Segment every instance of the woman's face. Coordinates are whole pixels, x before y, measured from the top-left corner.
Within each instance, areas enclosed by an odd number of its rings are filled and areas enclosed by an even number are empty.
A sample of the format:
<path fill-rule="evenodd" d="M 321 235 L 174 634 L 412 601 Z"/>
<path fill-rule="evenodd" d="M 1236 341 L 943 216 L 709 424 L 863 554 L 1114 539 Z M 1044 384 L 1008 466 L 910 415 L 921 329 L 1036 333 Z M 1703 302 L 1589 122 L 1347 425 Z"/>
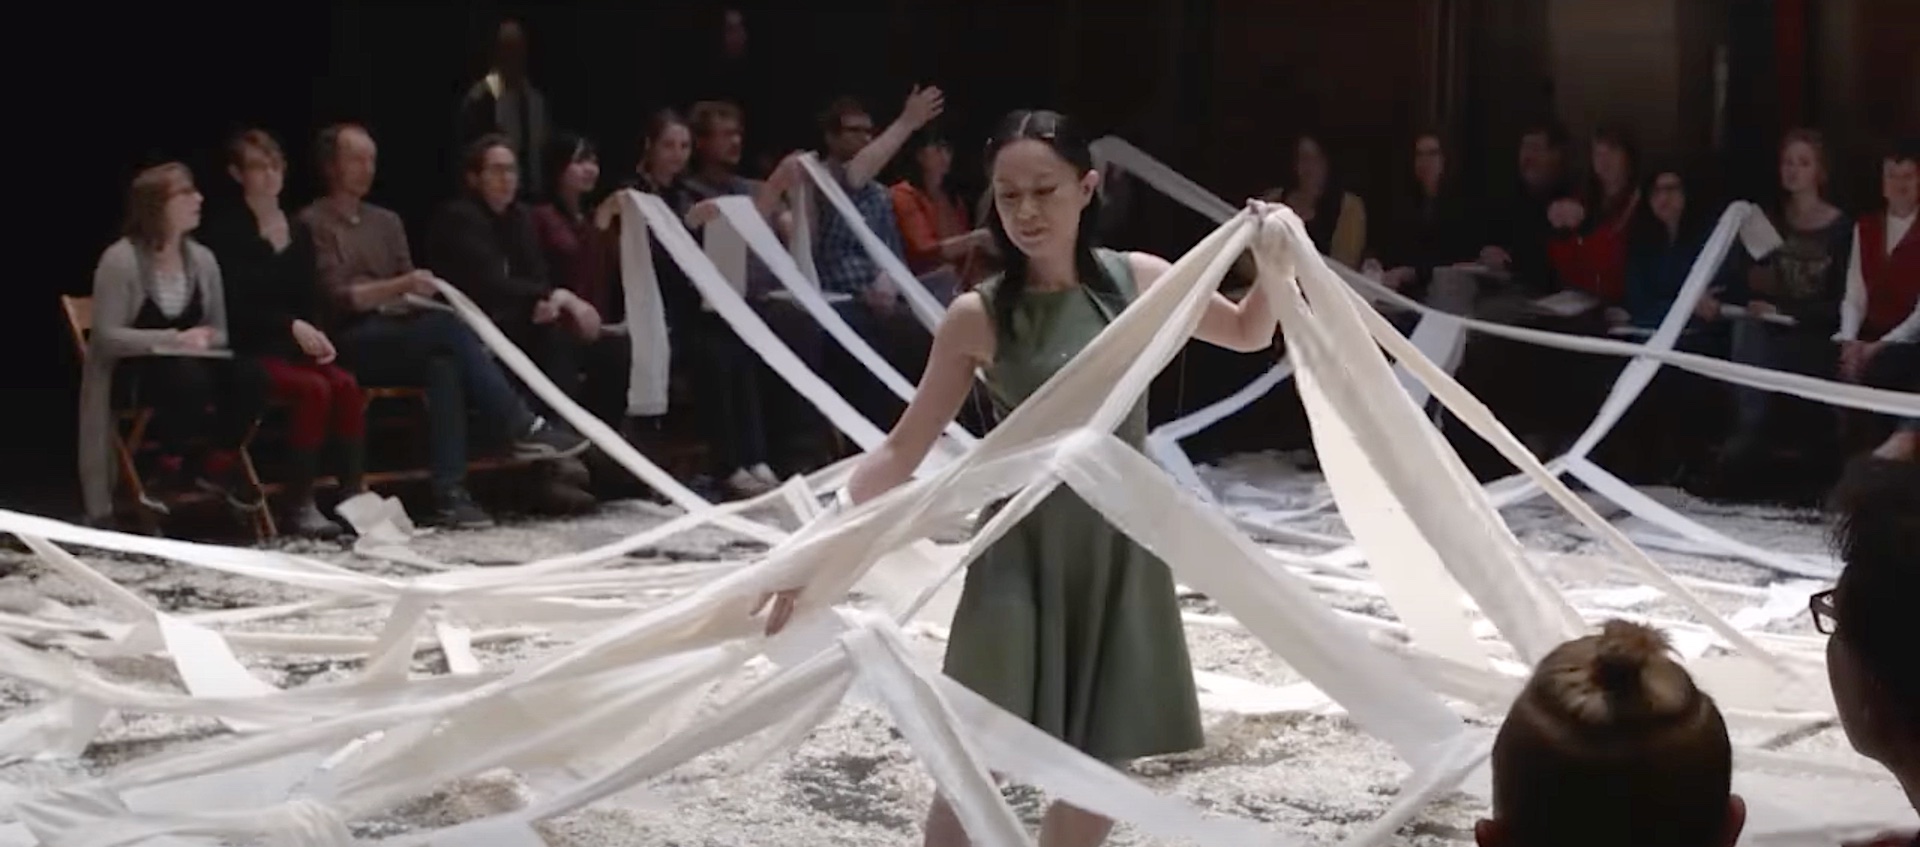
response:
<path fill-rule="evenodd" d="M 1437 187 L 1444 174 L 1445 166 L 1445 155 L 1439 139 L 1432 136 L 1421 136 L 1415 141 L 1413 156 L 1413 170 L 1416 180 L 1430 191 Z"/>
<path fill-rule="evenodd" d="M 248 146 L 244 148 L 240 163 L 229 168 L 230 173 L 239 184 L 245 196 L 251 198 L 278 198 L 284 186 L 284 162 L 255 147 Z"/>
<path fill-rule="evenodd" d="M 180 236 L 192 231 L 200 225 L 203 197 L 189 177 L 177 177 L 164 207 L 165 222 L 171 236 Z"/>
<path fill-rule="evenodd" d="M 995 210 L 999 220 L 1014 245 L 1028 255 L 1071 252 L 1077 239 L 1081 213 L 1091 201 L 1099 177 L 1097 171 L 1082 172 L 1043 141 L 1022 138 L 1003 147 L 994 158 L 991 179 Z"/>
<path fill-rule="evenodd" d="M 575 158 L 562 174 L 562 190 L 583 196 L 592 191 L 597 184 L 600 174 L 600 167 L 596 156 L 588 152 Z"/>
<path fill-rule="evenodd" d="M 669 125 L 650 142 L 646 156 L 649 171 L 671 178 L 681 173 L 686 169 L 692 150 L 690 131 L 686 125 L 674 123 Z"/>
<path fill-rule="evenodd" d="M 1790 194 L 1805 194 L 1819 191 L 1821 176 L 1817 153 L 1811 144 L 1797 139 L 1783 147 L 1779 158 L 1781 187 Z"/>
<path fill-rule="evenodd" d="M 916 154 L 916 160 L 926 184 L 930 186 L 938 185 L 950 172 L 952 161 L 952 150 L 944 144 L 929 144 L 922 147 Z"/>
<path fill-rule="evenodd" d="M 1295 161 L 1296 177 L 1301 188 L 1316 191 L 1326 184 L 1328 169 L 1327 159 L 1321 146 L 1314 138 L 1302 138 L 1297 142 Z"/>
<path fill-rule="evenodd" d="M 1648 199 L 1649 205 L 1656 219 L 1670 227 L 1677 227 L 1684 213 L 1686 200 L 1683 182 L 1676 173 L 1661 173 L 1653 181 L 1651 194 Z"/>
<path fill-rule="evenodd" d="M 1595 176 L 1603 186 L 1611 190 L 1623 190 L 1631 176 L 1625 151 L 1611 142 L 1597 139 L 1592 146 L 1591 157 L 1591 165 Z"/>

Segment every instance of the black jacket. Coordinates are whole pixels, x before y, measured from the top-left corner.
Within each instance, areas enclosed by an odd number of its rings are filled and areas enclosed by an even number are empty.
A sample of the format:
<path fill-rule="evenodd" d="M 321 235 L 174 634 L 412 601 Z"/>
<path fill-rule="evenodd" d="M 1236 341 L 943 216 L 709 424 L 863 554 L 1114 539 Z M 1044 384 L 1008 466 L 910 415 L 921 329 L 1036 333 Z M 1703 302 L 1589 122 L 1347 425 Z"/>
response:
<path fill-rule="evenodd" d="M 259 224 L 251 210 L 243 206 L 217 216 L 196 233 L 196 238 L 213 251 L 222 271 L 231 347 L 240 354 L 281 357 L 298 361 L 307 358 L 292 338 L 291 325 L 296 319 L 319 325 L 321 299 L 312 231 L 292 213 L 287 214 L 291 242 L 278 253 L 259 233 Z"/>
<path fill-rule="evenodd" d="M 443 204 L 429 224 L 426 253 L 430 270 L 471 297 L 495 322 L 511 325 L 529 321 L 534 305 L 553 289 L 534 228 L 530 210 L 517 201 L 498 215 L 470 194 Z"/>

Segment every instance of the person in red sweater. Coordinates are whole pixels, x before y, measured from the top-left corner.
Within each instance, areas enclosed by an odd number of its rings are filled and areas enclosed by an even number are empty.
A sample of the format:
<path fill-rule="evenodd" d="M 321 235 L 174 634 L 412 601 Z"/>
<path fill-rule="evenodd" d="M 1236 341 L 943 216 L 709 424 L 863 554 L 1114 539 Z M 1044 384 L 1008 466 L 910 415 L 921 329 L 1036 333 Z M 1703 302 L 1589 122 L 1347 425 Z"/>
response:
<path fill-rule="evenodd" d="M 1636 175 L 1638 163 L 1637 147 L 1625 132 L 1604 127 L 1595 132 L 1591 146 L 1591 174 L 1582 198 L 1564 198 L 1548 206 L 1548 220 L 1559 235 L 1548 244 L 1549 258 L 1563 288 L 1584 291 L 1608 308 L 1609 323 L 1625 324 L 1625 313 L 1617 308 L 1624 302 L 1627 229 L 1641 200 Z"/>

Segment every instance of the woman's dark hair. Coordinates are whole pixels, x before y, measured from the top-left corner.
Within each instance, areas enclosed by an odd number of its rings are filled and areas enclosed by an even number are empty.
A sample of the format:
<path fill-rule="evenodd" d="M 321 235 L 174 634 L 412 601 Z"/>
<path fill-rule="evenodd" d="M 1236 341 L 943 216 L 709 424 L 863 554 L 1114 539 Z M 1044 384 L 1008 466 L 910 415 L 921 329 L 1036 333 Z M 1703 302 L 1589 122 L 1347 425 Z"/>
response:
<path fill-rule="evenodd" d="M 662 108 L 650 114 L 645 124 L 642 140 L 642 155 L 671 127 L 677 125 L 687 127 L 691 134 L 691 127 L 686 118 L 672 108 Z"/>
<path fill-rule="evenodd" d="M 1673 244 L 1688 244 L 1703 240 L 1709 225 L 1708 212 L 1710 208 L 1708 200 L 1683 170 L 1676 166 L 1657 166 L 1647 170 L 1640 186 L 1642 198 L 1634 213 L 1628 230 L 1629 250 L 1638 245 L 1653 248 L 1664 248 Z M 1685 199 L 1680 222 L 1676 232 L 1670 238 L 1664 224 L 1654 216 L 1651 200 L 1657 183 L 1661 176 L 1672 175 L 1678 179 Z"/>
<path fill-rule="evenodd" d="M 1641 159 L 1639 147 L 1632 134 L 1622 127 L 1602 126 L 1594 131 L 1591 140 L 1593 146 L 1605 145 L 1621 151 L 1626 164 L 1624 194 L 1617 197 L 1607 197 L 1597 175 L 1590 166 L 1585 193 L 1589 209 L 1584 228 L 1589 229 L 1597 227 L 1604 221 L 1611 220 L 1623 210 L 1612 204 L 1632 197 L 1636 182 L 1640 177 Z M 1640 200 L 1643 207 L 1645 198 Z"/>
<path fill-rule="evenodd" d="M 1306 224 L 1310 238 L 1322 254 L 1330 253 L 1332 235 L 1337 226 L 1345 192 L 1334 172 L 1331 154 L 1319 135 L 1311 132 L 1304 132 L 1295 136 L 1289 148 L 1289 170 L 1284 189 L 1276 196 L 1269 195 L 1268 199 L 1285 203 L 1287 194 L 1299 188 L 1298 164 L 1300 147 L 1309 141 L 1318 148 L 1327 163 L 1325 180 L 1315 201 L 1313 219 Z"/>
<path fill-rule="evenodd" d="M 1090 141 L 1071 118 L 1050 110 L 1015 110 L 1002 119 L 986 145 L 983 156 L 989 181 L 999 152 L 1021 139 L 1043 142 L 1081 174 L 1094 170 Z M 1029 266 L 1027 257 L 1012 241 L 997 212 L 987 215 L 987 225 L 1002 259 L 1004 271 L 989 303 L 999 335 L 1004 341 L 1014 337 L 1013 315 L 1028 282 Z M 1117 283 L 1104 272 L 1095 254 L 1100 203 L 1097 191 L 1081 212 L 1076 236 L 1075 265 L 1078 280 L 1094 295 L 1123 309 L 1125 304 Z"/>
<path fill-rule="evenodd" d="M 1920 462 L 1882 459 L 1868 455 L 1850 462 L 1829 498 L 1829 508 L 1835 515 L 1833 530 L 1834 545 L 1845 566 L 1835 587 L 1836 637 L 1843 638 L 1911 733 L 1920 738 L 1920 663 L 1913 660 L 1912 616 L 1915 599 L 1920 597 Z"/>
<path fill-rule="evenodd" d="M 949 140 L 935 129 L 927 128 L 914 135 L 908 142 L 904 155 L 899 158 L 902 163 L 903 173 L 902 177 L 906 182 L 923 191 L 928 190 L 918 159 L 920 151 L 932 147 L 939 147 L 951 150 L 952 146 Z M 951 173 L 947 180 L 951 181 Z M 944 184 L 941 188 L 949 187 Z"/>
<path fill-rule="evenodd" d="M 560 187 L 564 173 L 575 162 L 598 158 L 597 149 L 589 139 L 566 131 L 557 131 L 551 135 L 544 146 L 541 163 L 544 184 L 550 200 L 556 204 L 560 202 Z M 567 209 L 562 211 L 572 212 L 577 210 Z"/>

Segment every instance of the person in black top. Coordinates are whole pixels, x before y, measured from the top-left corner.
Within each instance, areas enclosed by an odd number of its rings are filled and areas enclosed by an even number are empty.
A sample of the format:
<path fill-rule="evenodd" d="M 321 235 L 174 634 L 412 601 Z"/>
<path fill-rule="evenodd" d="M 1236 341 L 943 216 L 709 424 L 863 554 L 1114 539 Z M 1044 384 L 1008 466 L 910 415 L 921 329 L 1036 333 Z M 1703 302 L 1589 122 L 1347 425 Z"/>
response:
<path fill-rule="evenodd" d="M 1378 265 L 1383 283 L 1414 299 L 1424 299 L 1435 268 L 1473 261 L 1477 250 L 1471 211 L 1448 171 L 1446 153 L 1439 133 L 1425 132 L 1416 136 L 1413 144 L 1412 183 L 1390 208 L 1387 223 L 1377 251 L 1377 259 L 1368 261 L 1369 271 Z"/>
<path fill-rule="evenodd" d="M 581 396 L 581 348 L 600 334 L 601 318 L 595 307 L 574 293 L 551 282 L 529 208 L 516 200 L 519 189 L 519 165 L 505 135 L 486 135 L 469 145 L 463 160 L 463 192 L 438 210 L 428 228 L 427 260 L 444 279 L 467 294 L 517 347 L 523 350 L 561 391 L 571 397 Z M 591 508 L 595 500 L 579 488 L 586 483 L 583 465 L 567 461 L 539 497 L 543 510 L 566 513 Z"/>
<path fill-rule="evenodd" d="M 1558 286 L 1546 251 L 1554 231 L 1546 211 L 1553 202 L 1572 195 L 1565 171 L 1565 152 L 1569 139 L 1566 128 L 1556 120 L 1548 119 L 1533 123 L 1522 132 L 1517 157 L 1518 180 L 1512 192 L 1485 217 L 1486 230 L 1479 262 L 1495 272 L 1508 272 L 1520 287 L 1535 294 L 1552 293 Z"/>
<path fill-rule="evenodd" d="M 365 396 L 354 376 L 335 362 L 337 355 L 331 339 L 317 327 L 321 299 L 312 233 L 307 225 L 285 212 L 279 201 L 286 165 L 282 148 L 270 134 L 255 128 L 238 134 L 228 145 L 228 172 L 241 186 L 244 204 L 206 226 L 203 241 L 213 250 L 223 269 L 231 343 L 236 353 L 257 361 L 267 378 L 271 397 L 289 407 L 289 472 L 287 483 L 291 506 L 285 524 L 297 534 L 325 537 L 339 535 L 341 527 L 320 513 L 313 498 L 319 451 L 331 437 L 339 446 L 342 460 L 339 481 L 343 498 L 365 491 Z"/>

